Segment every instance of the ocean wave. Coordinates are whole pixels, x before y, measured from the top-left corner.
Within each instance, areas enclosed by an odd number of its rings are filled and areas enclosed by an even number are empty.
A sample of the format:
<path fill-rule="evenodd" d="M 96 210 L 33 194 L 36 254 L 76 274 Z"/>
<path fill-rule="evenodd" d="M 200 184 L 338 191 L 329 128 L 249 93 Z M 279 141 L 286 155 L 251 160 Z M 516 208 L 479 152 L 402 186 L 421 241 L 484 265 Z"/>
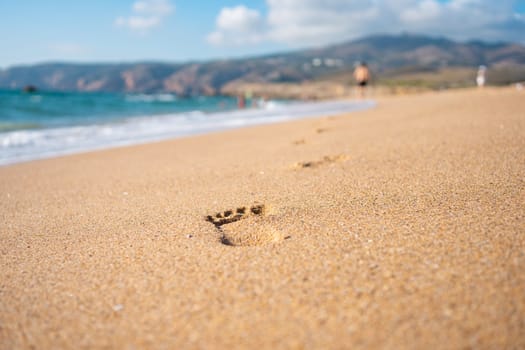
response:
<path fill-rule="evenodd" d="M 29 130 L 19 130 L 0 133 L 0 164 L 9 164 L 24 161 L 100 149 L 148 142 L 253 125 L 279 122 L 301 118 L 344 113 L 365 109 L 374 106 L 373 101 L 330 101 L 314 103 L 275 103 L 259 109 L 249 109 L 211 113 L 206 113 L 195 111 L 184 113 L 138 117 L 131 118 L 112 123 Z"/>
<path fill-rule="evenodd" d="M 164 93 L 160 93 L 162 94 L 128 94 L 125 98 L 127 102 L 145 102 L 149 103 L 154 102 L 173 102 L 177 100 L 178 99 L 176 95 Z"/>

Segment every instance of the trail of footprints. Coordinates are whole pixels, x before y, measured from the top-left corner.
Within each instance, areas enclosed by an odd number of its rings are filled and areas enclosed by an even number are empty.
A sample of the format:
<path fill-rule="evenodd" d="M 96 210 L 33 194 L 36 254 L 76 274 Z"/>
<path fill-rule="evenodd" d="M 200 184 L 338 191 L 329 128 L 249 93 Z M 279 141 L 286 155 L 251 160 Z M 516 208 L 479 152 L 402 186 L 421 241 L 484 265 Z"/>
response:
<path fill-rule="evenodd" d="M 296 162 L 298 163 L 293 164 L 292 168 L 294 169 L 315 168 L 332 164 L 346 161 L 348 158 L 345 154 L 335 155 L 325 156 L 321 159 L 312 161 Z M 328 128 L 323 127 L 319 127 L 314 130 L 318 134 L 324 133 L 331 130 Z M 306 140 L 304 138 L 299 140 L 294 141 L 293 144 L 297 146 L 306 144 Z"/>
<path fill-rule="evenodd" d="M 250 207 L 240 207 L 206 216 L 206 220 L 214 225 L 220 234 L 220 242 L 225 245 L 232 246 L 258 246 L 270 243 L 275 243 L 291 237 L 286 236 L 277 229 L 273 219 L 269 215 L 269 208 L 263 204 L 256 204 Z"/>
<path fill-rule="evenodd" d="M 271 217 L 269 208 L 264 204 L 256 204 L 252 206 L 244 206 L 233 209 L 227 210 L 206 216 L 206 221 L 212 223 L 220 234 L 219 241 L 223 244 L 229 246 L 260 246 L 270 243 L 274 243 L 291 238 L 278 230 Z M 297 169 L 314 168 L 344 161 L 348 159 L 347 155 L 341 154 L 340 155 L 326 156 L 319 160 L 294 163 L 293 168 Z M 294 142 L 295 145 L 305 144 L 306 140 L 302 139 Z M 318 128 L 315 132 L 320 133 L 326 132 L 329 129 Z"/>

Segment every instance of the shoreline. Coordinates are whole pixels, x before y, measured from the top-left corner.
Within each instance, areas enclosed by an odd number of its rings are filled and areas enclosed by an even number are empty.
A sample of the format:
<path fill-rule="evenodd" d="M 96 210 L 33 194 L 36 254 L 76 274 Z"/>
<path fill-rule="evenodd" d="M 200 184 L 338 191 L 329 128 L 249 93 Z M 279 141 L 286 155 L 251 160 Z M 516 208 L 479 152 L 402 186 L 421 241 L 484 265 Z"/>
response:
<path fill-rule="evenodd" d="M 157 347 L 184 348 L 427 348 L 446 347 L 519 348 L 525 346 L 523 318 L 525 314 L 525 209 L 523 198 L 525 191 L 525 101 L 523 93 L 510 89 L 485 88 L 378 99 L 377 107 L 360 112 L 229 130 L 210 134 L 16 164 L 0 167 L 0 211 L 4 224 L 0 226 L 0 348 Z"/>
<path fill-rule="evenodd" d="M 45 128 L 37 130 L 17 130 L 0 134 L 0 143 L 4 145 L 3 156 L 0 156 L 0 166 L 41 159 L 47 159 L 55 157 L 140 144 L 145 144 L 184 137 L 188 137 L 249 126 L 284 122 L 293 120 L 317 117 L 321 115 L 347 113 L 373 108 L 375 103 L 369 100 L 345 100 L 341 99 L 315 102 L 291 102 L 284 104 L 269 104 L 267 108 L 251 108 L 205 113 L 185 112 L 129 118 L 109 123 L 101 122 L 83 125 L 64 126 L 53 128 Z"/>

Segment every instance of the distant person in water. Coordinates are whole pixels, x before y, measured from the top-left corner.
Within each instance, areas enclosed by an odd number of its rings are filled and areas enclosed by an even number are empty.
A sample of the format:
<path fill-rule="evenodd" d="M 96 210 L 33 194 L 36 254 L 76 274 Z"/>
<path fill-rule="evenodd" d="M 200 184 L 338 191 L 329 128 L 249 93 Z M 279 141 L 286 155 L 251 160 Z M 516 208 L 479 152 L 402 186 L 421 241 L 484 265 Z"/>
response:
<path fill-rule="evenodd" d="M 370 78 L 370 75 L 369 70 L 366 63 L 365 62 L 361 62 L 355 69 L 353 74 L 358 86 L 359 92 L 360 97 L 363 98 L 365 94 L 365 90 Z"/>
<path fill-rule="evenodd" d="M 479 66 L 477 74 L 476 81 L 477 86 L 481 88 L 484 87 L 486 80 L 485 76 L 486 72 L 486 66 L 482 65 L 480 66 Z"/>
<path fill-rule="evenodd" d="M 242 109 L 246 107 L 246 101 L 244 95 L 238 95 L 237 102 L 238 108 L 241 109 Z"/>
<path fill-rule="evenodd" d="M 32 85 L 28 85 L 23 88 L 23 92 L 30 93 L 37 92 L 37 90 L 38 90 L 36 86 Z"/>

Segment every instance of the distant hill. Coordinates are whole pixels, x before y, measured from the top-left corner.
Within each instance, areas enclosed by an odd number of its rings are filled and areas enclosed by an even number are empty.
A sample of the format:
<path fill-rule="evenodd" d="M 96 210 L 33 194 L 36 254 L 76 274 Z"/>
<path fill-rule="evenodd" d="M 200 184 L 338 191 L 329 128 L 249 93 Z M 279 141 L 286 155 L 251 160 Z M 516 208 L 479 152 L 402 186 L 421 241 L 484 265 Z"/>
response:
<path fill-rule="evenodd" d="M 201 62 L 175 63 L 158 63 L 154 62 L 115 64 L 84 64 L 50 63 L 27 66 L 17 66 L 0 71 L 0 88 L 19 89 L 27 85 L 34 85 L 41 89 L 64 91 L 94 91 L 147 93 L 156 92 L 171 92 L 181 95 L 218 94 L 230 83 L 268 83 L 299 82 L 317 80 L 351 80 L 351 72 L 356 61 L 367 61 L 378 81 L 392 81 L 405 75 L 424 77 L 424 73 L 461 68 L 473 69 L 482 64 L 493 70 L 506 73 L 491 82 L 501 84 L 525 79 L 525 46 L 508 43 L 486 43 L 478 41 L 460 43 L 448 39 L 406 34 L 395 36 L 385 35 L 369 37 L 336 45 L 250 58 Z"/>

